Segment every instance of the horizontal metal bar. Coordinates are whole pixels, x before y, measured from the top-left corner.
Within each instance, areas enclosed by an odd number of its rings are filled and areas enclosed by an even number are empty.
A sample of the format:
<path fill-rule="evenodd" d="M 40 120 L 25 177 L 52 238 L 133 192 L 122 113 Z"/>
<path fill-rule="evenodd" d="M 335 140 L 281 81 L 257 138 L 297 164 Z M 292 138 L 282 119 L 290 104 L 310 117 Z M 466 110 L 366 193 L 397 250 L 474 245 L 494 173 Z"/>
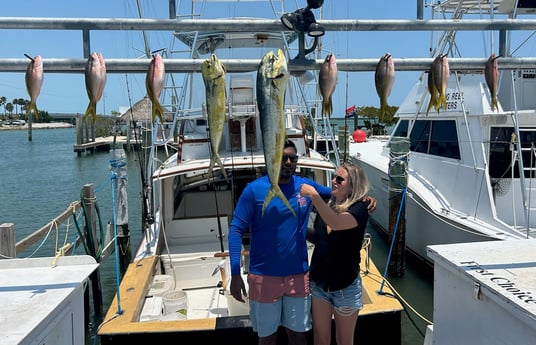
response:
<path fill-rule="evenodd" d="M 43 63 L 45 73 L 84 73 L 86 63 L 86 59 L 74 59 L 44 58 Z M 105 59 L 107 73 L 146 73 L 151 59 Z M 175 73 L 200 72 L 203 59 L 164 59 L 166 72 Z M 375 71 L 379 59 L 368 59 L 337 59 L 337 66 L 339 71 L 357 72 L 370 71 Z M 428 70 L 434 58 L 393 58 L 396 71 L 424 71 Z M 483 71 L 487 58 L 448 58 L 449 66 L 451 71 Z M 499 70 L 528 69 L 536 69 L 536 57 L 506 57 L 498 59 Z M 260 62 L 260 59 L 221 59 L 222 63 L 226 66 L 227 72 L 245 72 L 256 71 Z M 0 60 L 0 72 L 25 72 L 30 61 L 25 58 L 16 59 L 6 58 Z M 319 70 L 323 59 L 307 60 L 289 61 L 288 67 L 291 72 L 296 72 L 310 70 Z"/>
<path fill-rule="evenodd" d="M 157 31 L 217 31 L 236 32 L 243 31 L 245 25 L 249 31 L 288 31 L 278 19 L 249 19 L 245 18 L 233 19 L 148 19 L 126 18 L 57 18 L 49 17 L 45 18 L 27 17 L 0 17 L 0 29 L 28 29 L 51 30 L 134 30 Z M 345 19 L 341 20 L 316 20 L 321 25 L 328 31 L 470 31 L 503 30 L 536 30 L 536 20 L 530 19 L 469 19 L 395 20 L 371 19 L 364 20 L 360 19 L 352 20 Z"/>

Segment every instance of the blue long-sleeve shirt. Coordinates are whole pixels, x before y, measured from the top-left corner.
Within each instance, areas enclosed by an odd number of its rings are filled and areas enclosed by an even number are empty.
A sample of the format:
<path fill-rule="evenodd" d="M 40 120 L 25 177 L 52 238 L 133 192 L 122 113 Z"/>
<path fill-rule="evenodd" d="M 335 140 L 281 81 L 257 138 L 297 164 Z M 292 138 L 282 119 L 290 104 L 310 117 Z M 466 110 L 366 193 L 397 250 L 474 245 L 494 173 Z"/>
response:
<path fill-rule="evenodd" d="M 296 218 L 283 202 L 278 197 L 274 197 L 267 206 L 263 217 L 262 212 L 263 204 L 271 184 L 267 176 L 263 176 L 247 185 L 241 195 L 236 206 L 230 228 L 229 237 L 229 247 L 231 266 L 231 275 L 240 274 L 240 263 L 242 244 L 242 237 L 248 228 L 250 229 L 250 263 L 249 272 L 260 275 L 279 276 L 285 276 L 303 273 L 308 270 L 308 260 L 306 238 L 308 219 L 312 204 L 310 199 L 299 194 L 301 184 L 305 183 L 314 186 L 322 198 L 328 198 L 331 194 L 331 188 L 319 184 L 309 179 L 297 176 L 293 176 L 290 183 L 279 185 L 283 193 L 296 213 Z"/>

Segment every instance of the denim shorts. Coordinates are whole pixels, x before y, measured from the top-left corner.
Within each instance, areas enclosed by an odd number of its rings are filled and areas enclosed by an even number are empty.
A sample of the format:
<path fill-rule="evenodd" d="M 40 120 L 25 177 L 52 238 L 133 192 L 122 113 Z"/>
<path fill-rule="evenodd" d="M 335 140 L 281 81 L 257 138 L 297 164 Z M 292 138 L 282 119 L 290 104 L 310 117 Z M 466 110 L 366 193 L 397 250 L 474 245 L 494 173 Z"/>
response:
<path fill-rule="evenodd" d="M 257 333 L 259 337 L 266 337 L 277 332 L 279 326 L 285 327 L 295 332 L 305 332 L 312 329 L 311 306 L 311 296 L 301 297 L 295 297 L 283 296 L 275 302 L 269 303 L 265 303 L 249 300 L 250 308 L 250 317 L 253 330 Z"/>
<path fill-rule="evenodd" d="M 310 288 L 313 298 L 319 298 L 324 300 L 333 305 L 336 310 L 345 314 L 350 310 L 360 310 L 363 308 L 362 295 L 362 284 L 361 277 L 359 274 L 356 279 L 347 287 L 339 290 L 331 291 L 326 291 L 318 286 L 314 281 L 310 280 Z"/>

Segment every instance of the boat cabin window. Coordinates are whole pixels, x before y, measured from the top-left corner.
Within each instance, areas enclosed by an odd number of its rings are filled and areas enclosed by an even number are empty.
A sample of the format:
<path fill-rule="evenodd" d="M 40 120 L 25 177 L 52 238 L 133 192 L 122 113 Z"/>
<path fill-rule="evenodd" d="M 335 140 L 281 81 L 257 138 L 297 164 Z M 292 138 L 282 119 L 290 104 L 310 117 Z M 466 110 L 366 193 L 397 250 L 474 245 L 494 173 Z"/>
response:
<path fill-rule="evenodd" d="M 416 120 L 410 135 L 410 151 L 417 152 L 455 159 L 461 159 L 455 120 Z M 394 136 L 404 137 L 408 137 L 408 128 L 409 120 L 401 120 L 394 133 Z"/>
<path fill-rule="evenodd" d="M 512 140 L 515 139 L 515 131 L 514 127 L 491 127 L 490 132 L 489 173 L 491 178 L 519 178 L 519 172 L 518 161 L 514 156 L 512 150 L 515 147 Z M 525 178 L 534 177 L 536 165 L 536 159 L 535 152 L 531 149 L 536 143 L 536 128 L 521 128 L 519 133 L 522 150 L 522 158 Z"/>

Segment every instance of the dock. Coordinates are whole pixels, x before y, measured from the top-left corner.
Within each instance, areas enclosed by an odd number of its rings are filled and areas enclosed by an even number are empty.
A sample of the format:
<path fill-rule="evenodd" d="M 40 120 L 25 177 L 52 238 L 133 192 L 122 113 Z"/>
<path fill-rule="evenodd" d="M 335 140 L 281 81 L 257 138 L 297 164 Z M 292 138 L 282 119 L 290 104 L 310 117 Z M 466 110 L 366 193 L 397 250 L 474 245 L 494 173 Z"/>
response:
<path fill-rule="evenodd" d="M 109 151 L 113 146 L 122 148 L 126 150 L 135 149 L 141 147 L 141 140 L 136 140 L 128 139 L 127 136 L 115 136 L 115 146 L 114 143 L 114 136 L 109 136 L 107 137 L 96 137 L 94 141 L 92 141 L 80 144 L 74 144 L 73 149 L 78 155 L 89 152 L 92 153 L 96 151 Z"/>

